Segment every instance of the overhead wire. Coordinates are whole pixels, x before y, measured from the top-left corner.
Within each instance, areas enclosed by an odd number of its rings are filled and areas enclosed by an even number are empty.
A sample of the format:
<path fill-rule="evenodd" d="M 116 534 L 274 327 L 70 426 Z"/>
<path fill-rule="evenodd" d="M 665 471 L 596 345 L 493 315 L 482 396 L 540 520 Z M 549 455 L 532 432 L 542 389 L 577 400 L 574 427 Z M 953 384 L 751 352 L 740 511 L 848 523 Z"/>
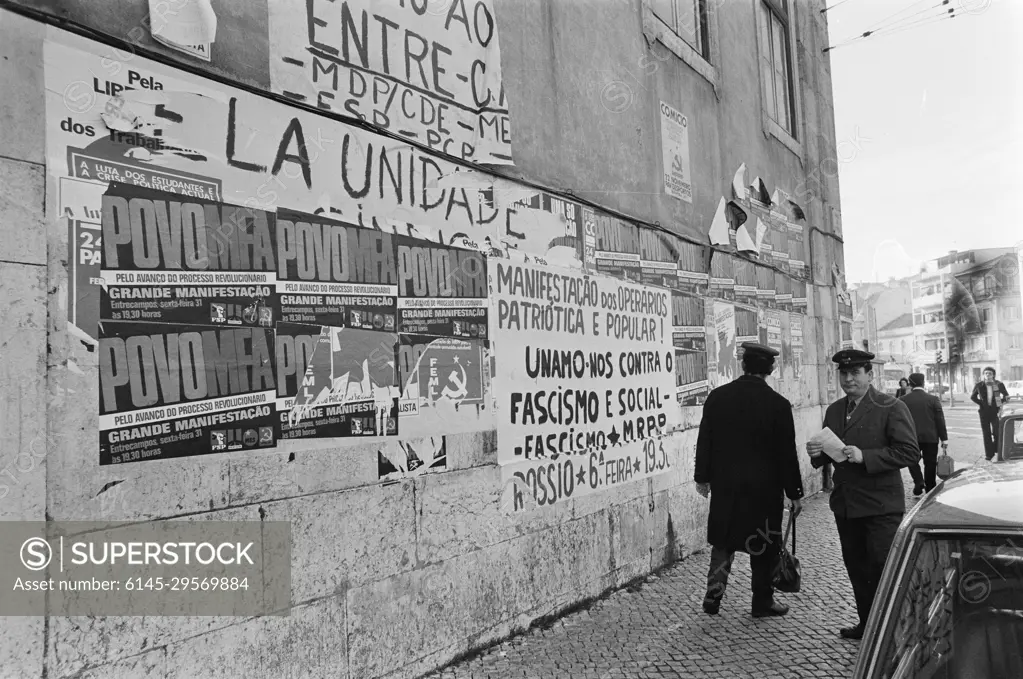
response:
<path fill-rule="evenodd" d="M 890 35 L 905 29 L 913 28 L 956 16 L 954 8 L 943 10 L 938 14 L 920 17 L 920 15 L 942 8 L 950 4 L 950 0 L 943 0 L 936 4 L 899 19 L 895 18 L 916 6 L 928 0 L 921 0 L 886 18 L 877 23 L 874 27 L 856 36 L 824 48 L 821 53 L 826 53 L 833 50 L 876 35 Z"/>
<path fill-rule="evenodd" d="M 906 22 L 913 21 L 915 17 L 919 17 L 921 15 L 936 9 L 940 9 L 950 4 L 950 0 L 942 0 L 944 1 L 932 6 L 924 9 L 892 22 L 875 27 L 871 32 L 875 34 Z M 946 12 L 941 12 L 944 14 L 954 12 L 954 8 Z M 931 17 L 924 17 L 925 19 Z"/>
<path fill-rule="evenodd" d="M 894 35 L 910 29 L 918 28 L 939 22 L 944 20 L 953 19 L 958 15 L 952 12 L 948 12 L 941 15 L 924 19 L 912 24 L 894 29 L 886 30 L 875 35 L 884 37 Z"/>

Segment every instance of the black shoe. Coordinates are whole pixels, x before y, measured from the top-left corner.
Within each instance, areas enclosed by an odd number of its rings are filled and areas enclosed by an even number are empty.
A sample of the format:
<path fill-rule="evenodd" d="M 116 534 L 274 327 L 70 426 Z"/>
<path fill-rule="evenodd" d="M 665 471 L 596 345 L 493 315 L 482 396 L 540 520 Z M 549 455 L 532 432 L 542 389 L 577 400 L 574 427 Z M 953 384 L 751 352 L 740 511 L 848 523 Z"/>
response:
<path fill-rule="evenodd" d="M 924 487 L 921 485 L 915 485 L 913 490 L 913 494 L 914 496 L 918 496 L 922 495 L 924 491 Z"/>
<path fill-rule="evenodd" d="M 789 611 L 789 607 L 787 605 L 775 602 L 768 608 L 764 609 L 755 609 L 751 611 L 753 618 L 784 616 Z"/>
<path fill-rule="evenodd" d="M 719 611 L 720 604 L 704 601 L 703 604 L 703 608 L 704 612 L 710 615 L 718 615 Z"/>
<path fill-rule="evenodd" d="M 844 628 L 840 629 L 840 636 L 845 639 L 852 639 L 857 640 L 862 639 L 864 632 L 864 625 L 858 625 L 854 627 Z"/>

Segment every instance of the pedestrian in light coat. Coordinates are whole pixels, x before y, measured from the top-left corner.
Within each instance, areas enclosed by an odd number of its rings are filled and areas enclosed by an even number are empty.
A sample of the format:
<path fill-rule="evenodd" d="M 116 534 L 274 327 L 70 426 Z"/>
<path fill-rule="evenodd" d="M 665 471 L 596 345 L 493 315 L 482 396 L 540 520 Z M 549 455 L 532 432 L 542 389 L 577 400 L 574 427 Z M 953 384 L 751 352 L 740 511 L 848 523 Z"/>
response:
<path fill-rule="evenodd" d="M 827 407 L 824 424 L 846 444 L 840 453 L 846 458 L 834 463 L 818 442 L 808 442 L 806 447 L 814 467 L 834 464 L 833 487 L 830 502 L 840 539 L 844 561 L 853 590 L 859 620 L 857 625 L 839 630 L 842 638 L 861 639 L 881 575 L 897 529 L 906 511 L 901 469 L 917 463 L 920 457 L 915 426 L 909 408 L 901 401 L 878 391 L 871 385 L 873 353 L 848 349 L 836 353 L 832 359 L 839 369 L 841 386 L 846 396 Z"/>
<path fill-rule="evenodd" d="M 998 419 L 1001 406 L 1008 398 L 1008 393 L 1003 383 L 995 379 L 996 373 L 994 367 L 986 367 L 983 373 L 984 380 L 976 384 L 970 398 L 978 405 L 986 458 L 989 461 L 993 459 L 998 449 Z"/>
<path fill-rule="evenodd" d="M 940 399 L 935 395 L 926 393 L 925 387 L 925 376 L 920 373 L 912 373 L 909 379 L 913 388 L 910 394 L 903 396 L 901 400 L 907 405 L 913 418 L 924 468 L 923 474 L 919 464 L 910 465 L 909 470 L 914 481 L 914 495 L 920 495 L 924 492 L 928 492 L 936 486 L 936 477 L 937 455 L 939 441 L 945 450 L 948 446 L 948 437 L 943 409 Z"/>
<path fill-rule="evenodd" d="M 704 611 L 712 615 L 718 613 L 735 552 L 740 551 L 750 554 L 753 593 L 751 612 L 754 617 L 778 616 L 787 614 L 788 606 L 774 601 L 773 581 L 780 550 L 784 493 L 791 501 L 793 515 L 800 514 L 803 491 L 790 402 L 772 389 L 765 379 L 773 370 L 777 350 L 755 343 L 743 343 L 742 376 L 712 391 L 705 402 L 697 443 L 694 480 L 701 495 L 710 497 L 707 538 L 712 547 L 707 589 L 703 604 Z"/>

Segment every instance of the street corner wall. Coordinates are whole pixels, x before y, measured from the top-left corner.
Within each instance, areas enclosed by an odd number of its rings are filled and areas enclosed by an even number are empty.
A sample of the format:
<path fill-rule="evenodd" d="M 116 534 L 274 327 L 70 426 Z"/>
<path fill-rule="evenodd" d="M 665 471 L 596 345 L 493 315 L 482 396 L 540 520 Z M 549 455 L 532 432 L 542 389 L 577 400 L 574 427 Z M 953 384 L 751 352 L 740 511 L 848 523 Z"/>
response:
<path fill-rule="evenodd" d="M 2 345 L 4 477 L 0 501 L 6 519 L 129 521 L 285 521 L 291 525 L 291 599 L 287 617 L 17 617 L 0 644 L 0 658 L 24 676 L 198 676 L 215 667 L 256 677 L 414 676 L 703 548 L 707 505 L 690 483 L 702 405 L 710 390 L 738 376 L 741 342 L 760 341 L 781 352 L 772 386 L 792 402 L 800 445 L 820 423 L 822 343 L 839 335 L 821 315 L 828 288 L 810 282 L 809 222 L 743 187 L 733 198 L 749 217 L 757 247 L 749 249 L 734 227 L 717 246 L 690 240 L 563 194 L 510 180 L 491 168 L 515 163 L 497 36 L 488 32 L 491 2 L 473 3 L 476 18 L 458 38 L 443 33 L 443 13 L 391 8 L 388 21 L 417 28 L 453 54 L 471 85 L 432 81 L 414 90 L 386 77 L 379 53 L 367 49 L 363 72 L 337 64 L 345 39 L 336 29 L 368 3 L 314 4 L 311 40 L 306 5 L 216 3 L 216 30 L 183 35 L 181 25 L 139 20 L 133 12 L 89 11 L 87 3 L 28 2 L 23 5 L 131 44 L 100 42 L 0 9 L 0 85 L 17 95 L 0 102 L 0 227 L 4 236 Z M 679 150 L 686 142 L 680 115 L 664 110 Z M 418 115 L 401 121 L 385 99 L 393 94 Z M 818 489 L 820 478 L 801 455 L 807 492 Z M 681 196 L 692 189 L 683 172 L 670 189 Z"/>

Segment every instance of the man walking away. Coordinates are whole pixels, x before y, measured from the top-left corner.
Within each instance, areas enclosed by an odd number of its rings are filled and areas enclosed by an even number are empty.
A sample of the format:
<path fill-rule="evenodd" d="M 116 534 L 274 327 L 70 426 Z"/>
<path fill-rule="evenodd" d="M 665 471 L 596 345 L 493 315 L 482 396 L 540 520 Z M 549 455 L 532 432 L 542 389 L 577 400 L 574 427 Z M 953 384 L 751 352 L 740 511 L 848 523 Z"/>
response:
<path fill-rule="evenodd" d="M 922 474 L 918 463 L 910 465 L 909 470 L 914 481 L 914 495 L 919 496 L 924 492 L 928 492 L 936 486 L 936 470 L 938 442 L 947 450 L 948 438 L 945 419 L 941 402 L 938 397 L 925 391 L 925 378 L 923 374 L 914 373 L 909 376 L 912 391 L 900 399 L 907 405 L 913 418 L 923 462 L 924 470 Z"/>
<path fill-rule="evenodd" d="M 743 343 L 742 376 L 712 391 L 705 403 L 698 436 L 694 479 L 701 496 L 710 498 L 707 538 L 712 547 L 707 589 L 702 609 L 710 615 L 717 614 L 726 588 L 734 553 L 740 551 L 749 553 L 752 572 L 752 617 L 780 616 L 788 613 L 788 606 L 774 601 L 773 579 L 780 551 L 783 492 L 792 502 L 791 510 L 796 517 L 800 513 L 803 488 L 796 446 L 794 422 L 790 402 L 772 389 L 765 379 L 773 370 L 777 350 L 755 343 Z"/>
<path fill-rule="evenodd" d="M 848 349 L 836 353 L 832 359 L 839 369 L 841 386 L 846 396 L 827 407 L 824 424 L 847 445 L 841 450 L 846 460 L 835 463 L 830 501 L 841 543 L 843 558 L 853 590 L 859 620 L 856 626 L 840 629 L 840 636 L 849 639 L 861 639 L 881 575 L 896 532 L 905 512 L 905 503 L 901 469 L 917 463 L 920 456 L 913 418 L 905 403 L 871 387 L 873 353 Z M 824 453 L 821 443 L 808 442 L 806 448 L 815 469 L 832 463 L 832 459 Z"/>
<path fill-rule="evenodd" d="M 984 379 L 976 384 L 970 399 L 979 406 L 979 414 L 984 441 L 986 460 L 991 461 L 994 457 L 998 449 L 998 419 L 1000 407 L 1008 399 L 1008 393 L 1003 383 L 995 379 L 996 373 L 994 367 L 986 367 L 983 373 Z"/>

